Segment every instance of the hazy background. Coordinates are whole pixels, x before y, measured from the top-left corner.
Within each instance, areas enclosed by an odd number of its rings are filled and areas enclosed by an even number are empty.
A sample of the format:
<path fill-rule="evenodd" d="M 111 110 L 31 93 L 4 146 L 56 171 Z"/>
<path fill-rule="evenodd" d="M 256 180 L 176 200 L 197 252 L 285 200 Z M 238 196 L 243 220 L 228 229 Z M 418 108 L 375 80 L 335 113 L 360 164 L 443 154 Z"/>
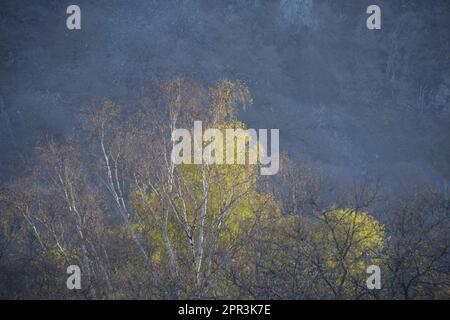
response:
<path fill-rule="evenodd" d="M 52 133 L 62 140 L 74 125 L 75 117 L 79 110 L 107 97 L 120 103 L 126 108 L 133 108 L 157 81 L 179 75 L 186 75 L 209 84 L 223 78 L 244 80 L 250 88 L 255 101 L 254 106 L 239 116 L 252 128 L 280 128 L 280 147 L 297 160 L 311 165 L 341 183 L 362 179 L 380 180 L 385 191 L 392 192 L 414 184 L 445 187 L 450 178 L 450 1 L 354 0 L 340 1 L 291 0 L 271 1 L 191 1 L 109 0 L 85 1 L 1 0 L 0 9 L 0 180 L 8 180 L 22 171 L 22 159 L 32 152 L 35 141 L 42 133 Z M 66 7 L 71 4 L 79 4 L 82 15 L 82 31 L 69 31 L 66 27 Z M 382 30 L 366 29 L 366 7 L 371 4 L 380 5 L 382 12 Z"/>

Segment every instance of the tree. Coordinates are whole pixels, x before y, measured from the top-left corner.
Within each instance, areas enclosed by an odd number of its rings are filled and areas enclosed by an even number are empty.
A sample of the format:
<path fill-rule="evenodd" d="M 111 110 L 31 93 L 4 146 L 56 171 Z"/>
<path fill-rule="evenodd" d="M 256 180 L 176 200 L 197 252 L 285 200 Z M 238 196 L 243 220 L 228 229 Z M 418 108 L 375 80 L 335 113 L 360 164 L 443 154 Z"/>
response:
<path fill-rule="evenodd" d="M 258 191 L 257 165 L 230 165 L 208 164 L 193 165 L 185 164 L 175 166 L 169 164 L 158 168 L 158 179 L 136 189 L 135 198 L 142 201 L 136 201 L 135 207 L 143 220 L 134 227 L 151 242 L 158 244 L 152 254 L 153 262 L 160 265 L 169 265 L 176 285 L 176 297 L 197 297 L 226 296 L 227 282 L 220 274 L 220 270 L 225 265 L 233 262 L 236 252 L 258 219 L 267 212 L 267 207 L 273 199 L 269 193 Z M 205 123 L 223 131 L 227 128 L 245 128 L 245 125 L 236 119 L 236 109 L 238 105 L 251 101 L 247 87 L 239 82 L 223 81 L 209 90 L 211 106 Z"/>
<path fill-rule="evenodd" d="M 41 140 L 21 176 L 0 187 L 0 296 L 10 298 L 82 298 L 133 299 L 204 298 L 287 299 L 448 298 L 448 245 L 449 203 L 447 194 L 435 191 L 413 193 L 400 202 L 387 200 L 388 206 L 381 210 L 377 202 L 377 190 L 365 184 L 339 191 L 321 175 L 283 156 L 279 174 L 274 177 L 260 176 L 258 164 L 223 164 L 209 163 L 176 165 L 170 158 L 174 143 L 171 133 L 178 128 L 192 128 L 194 121 L 201 120 L 205 129 L 248 129 L 237 117 L 237 110 L 251 104 L 252 98 L 248 89 L 243 82 L 224 80 L 209 88 L 186 77 L 161 82 L 137 109 L 126 109 L 107 99 L 83 112 L 77 130 L 63 142 L 47 136 Z M 68 291 L 65 286 L 66 267 L 72 264 L 80 266 L 82 273 L 82 291 Z M 382 267 L 382 290 L 375 293 L 366 288 L 366 267 L 373 264 Z M 215 139 L 202 142 L 204 147 L 227 148 Z M 261 146 L 249 142 L 245 157 Z M 235 144 L 234 156 L 236 161 L 238 148 Z M 383 224 L 374 217 L 381 217 Z"/>
<path fill-rule="evenodd" d="M 448 193 L 434 190 L 421 191 L 413 191 L 407 200 L 391 207 L 388 228 L 390 239 L 388 247 L 388 268 L 389 272 L 387 297 L 394 299 L 398 298 L 405 299 L 416 299 L 443 298 L 448 297 L 450 285 L 448 269 L 450 241 L 448 230 L 450 225 L 450 203 Z"/>
<path fill-rule="evenodd" d="M 313 264 L 319 269 L 321 278 L 332 292 L 335 298 L 356 297 L 365 292 L 364 288 L 367 266 L 374 264 L 380 266 L 383 262 L 382 254 L 385 244 L 385 235 L 384 226 L 366 212 L 360 212 L 354 209 L 341 209 L 325 212 L 319 217 L 319 221 L 312 234 L 312 251 L 310 255 Z"/>

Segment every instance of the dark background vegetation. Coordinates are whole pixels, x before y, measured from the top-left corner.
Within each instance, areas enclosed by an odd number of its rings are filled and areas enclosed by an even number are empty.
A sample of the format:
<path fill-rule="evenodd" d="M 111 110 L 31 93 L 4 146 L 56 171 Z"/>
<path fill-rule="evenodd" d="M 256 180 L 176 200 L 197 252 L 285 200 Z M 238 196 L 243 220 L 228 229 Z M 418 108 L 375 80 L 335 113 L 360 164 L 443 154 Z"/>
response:
<path fill-rule="evenodd" d="M 374 1 L 140 1 L 77 1 L 82 10 L 82 31 L 71 31 L 65 28 L 67 1 L 4 1 L 0 11 L 0 93 L 2 102 L 1 137 L 1 178 L 6 179 L 19 169 L 17 160 L 30 151 L 38 135 L 46 131 L 63 139 L 74 124 L 74 116 L 80 109 L 106 96 L 131 109 L 156 81 L 176 75 L 187 75 L 210 84 L 221 78 L 244 80 L 255 98 L 255 106 L 242 116 L 249 127 L 280 128 L 282 148 L 295 158 L 321 168 L 343 183 L 366 176 L 382 179 L 385 187 L 397 191 L 412 183 L 441 186 L 448 184 L 450 148 L 449 135 L 450 63 L 450 4 L 444 0 L 423 1 L 405 0 L 376 2 L 382 8 L 382 30 L 372 31 L 366 29 L 366 7 Z"/>
<path fill-rule="evenodd" d="M 35 201 L 23 198 L 11 200 L 11 196 L 28 188 L 17 181 L 37 163 L 36 145 L 42 146 L 42 137 L 51 136 L 56 144 L 65 143 L 70 135 L 82 131 L 80 110 L 96 110 L 105 97 L 121 105 L 122 119 L 128 119 L 139 111 L 143 101 L 151 99 L 162 82 L 182 75 L 210 87 L 222 79 L 241 80 L 248 86 L 255 103 L 245 111 L 240 110 L 238 118 L 251 128 L 279 128 L 281 150 L 289 155 L 294 167 L 308 168 L 308 178 L 302 174 L 288 176 L 286 189 L 280 188 L 284 216 L 300 214 L 322 216 L 337 208 L 365 209 L 387 225 L 388 238 L 395 239 L 388 248 L 391 287 L 377 298 L 448 298 L 448 231 L 450 160 L 450 3 L 446 0 L 367 0 L 193 1 L 121 1 L 115 0 L 77 1 L 82 13 L 82 30 L 72 31 L 66 29 L 66 8 L 73 2 L 52 0 L 1 0 L 0 5 L 0 181 L 6 190 L 1 215 L 11 211 L 17 201 L 28 204 Z M 0 295 L 7 298 L 56 297 L 65 294 L 50 286 L 39 294 L 34 290 L 59 273 L 59 264 L 44 255 L 36 259 L 33 245 L 27 244 L 24 256 L 17 255 L 17 247 L 6 242 L 0 258 Z M 288 290 L 291 278 L 271 262 L 270 266 L 281 273 L 262 286 L 248 279 L 233 278 L 236 291 L 220 297 L 255 298 L 365 298 L 374 296 L 337 286 L 342 292 L 334 292 L 326 284 L 311 291 Z M 106 285 L 100 280 L 98 287 L 83 293 L 82 298 L 142 298 L 215 297 L 216 288 L 179 295 L 181 288 L 159 288 L 139 293 L 135 269 L 132 277 L 122 276 L 120 267 L 110 271 L 114 288 L 102 290 Z M 366 7 L 372 4 L 380 5 L 382 13 L 382 30 L 366 29 Z M 289 196 L 317 184 L 314 177 L 326 177 L 326 185 L 312 195 L 307 191 L 290 203 Z M 111 212 L 106 195 L 102 194 L 102 204 L 86 202 L 86 212 Z M 372 200 L 361 186 L 375 186 L 382 199 Z M 92 257 L 91 253 L 80 254 L 72 243 L 75 256 L 104 262 L 104 257 Z M 7 223 L 1 240 L 7 239 L 17 221 L 13 219 Z M 33 268 L 26 263 L 32 260 L 36 269 L 47 272 L 43 278 L 33 279 Z M 162 283 L 176 283 L 172 275 L 158 274 Z M 110 240 L 119 243 L 127 237 L 121 234 Z M 337 200 L 336 189 L 345 194 L 344 199 Z M 319 194 L 324 203 L 317 204 L 313 200 Z M 114 286 L 128 288 L 118 293 Z M 86 178 L 95 176 L 88 168 Z M 266 247 L 253 250 L 268 253 Z M 67 154 L 79 156 L 72 148 Z M 281 239 L 288 247 L 291 240 Z M 96 270 L 99 276 L 108 272 Z M 424 254 L 415 256 L 417 249 Z M 122 283 L 133 283 L 129 288 Z"/>

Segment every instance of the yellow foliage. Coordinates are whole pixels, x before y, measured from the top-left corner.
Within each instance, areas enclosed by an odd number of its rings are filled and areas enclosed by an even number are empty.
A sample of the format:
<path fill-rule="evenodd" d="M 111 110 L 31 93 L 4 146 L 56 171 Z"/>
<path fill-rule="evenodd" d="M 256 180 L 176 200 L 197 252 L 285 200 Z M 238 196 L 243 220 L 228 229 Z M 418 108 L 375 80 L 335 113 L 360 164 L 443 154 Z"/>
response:
<path fill-rule="evenodd" d="M 360 212 L 350 209 L 340 209 L 323 214 L 313 233 L 313 240 L 314 246 L 318 251 L 322 264 L 326 271 L 327 277 L 340 281 L 344 278 L 358 279 L 366 277 L 366 267 L 372 264 L 381 265 L 383 261 L 380 254 L 384 247 L 385 237 L 385 231 L 383 225 L 367 212 Z"/>

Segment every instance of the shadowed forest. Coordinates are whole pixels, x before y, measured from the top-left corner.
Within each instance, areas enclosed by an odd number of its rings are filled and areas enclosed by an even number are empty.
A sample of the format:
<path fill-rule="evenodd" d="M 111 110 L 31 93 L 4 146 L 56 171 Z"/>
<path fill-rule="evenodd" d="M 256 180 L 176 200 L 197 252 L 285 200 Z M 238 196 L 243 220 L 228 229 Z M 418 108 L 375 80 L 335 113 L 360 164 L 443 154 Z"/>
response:
<path fill-rule="evenodd" d="M 275 1 L 133 1 L 80 1 L 83 28 L 74 32 L 65 28 L 65 1 L 22 1 L 5 1 L 0 10 L 0 278 L 0 298 L 7 299 L 450 299 L 450 166 L 450 7 L 447 1 L 377 1 L 382 10 L 382 30 L 366 29 L 368 1 L 285 0 Z M 280 171 L 274 176 L 261 176 L 259 165 L 172 164 L 172 132 L 179 128 L 193 128 L 194 121 L 202 121 L 204 128 L 280 128 Z M 66 268 L 77 264 L 82 271 L 81 290 L 68 290 Z M 381 289 L 370 290 L 366 284 L 370 264 L 381 268 Z"/>

